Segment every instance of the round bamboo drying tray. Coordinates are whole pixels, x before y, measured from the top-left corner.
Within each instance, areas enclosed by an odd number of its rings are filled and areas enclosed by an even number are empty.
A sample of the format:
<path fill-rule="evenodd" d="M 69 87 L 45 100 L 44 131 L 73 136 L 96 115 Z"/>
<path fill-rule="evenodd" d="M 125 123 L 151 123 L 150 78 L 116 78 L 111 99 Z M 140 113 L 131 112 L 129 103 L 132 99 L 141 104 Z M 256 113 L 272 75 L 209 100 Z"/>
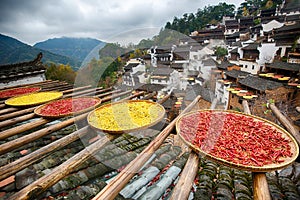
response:
<path fill-rule="evenodd" d="M 5 103 L 6 105 L 19 107 L 26 106 L 34 106 L 38 105 L 54 100 L 61 98 L 63 95 L 63 93 L 58 91 L 50 91 L 46 92 L 38 92 L 22 95 L 10 98 L 5 101 Z M 42 96 L 45 95 L 44 97 Z"/>
<path fill-rule="evenodd" d="M 156 124 L 163 119 L 165 114 L 165 110 L 163 106 L 155 102 L 150 101 L 146 100 L 128 100 L 130 101 L 119 102 L 108 104 L 101 106 L 88 114 L 88 122 L 90 126 L 98 130 L 109 133 L 114 134 L 119 134 L 131 132 L 144 129 L 152 126 Z M 145 111 L 139 110 L 138 106 L 144 106 L 146 105 Z M 139 120 L 145 120 L 145 123 L 142 121 L 142 125 L 138 124 L 140 123 L 136 121 L 137 116 Z M 103 127 L 107 125 L 105 124 L 109 124 L 116 127 Z M 97 112 L 102 114 L 96 117 Z M 109 109 L 112 111 L 107 112 L 105 110 Z M 145 116 L 145 113 L 150 115 Z M 152 119 L 149 122 L 149 117 Z M 101 113 L 102 111 L 107 113 Z M 137 106 L 136 108 L 133 107 Z"/>
<path fill-rule="evenodd" d="M 35 92 L 39 92 L 41 89 L 41 87 L 19 87 L 17 88 L 16 88 L 0 90 L 0 99 L 5 99 L 21 95 L 29 94 Z M 18 92 L 18 90 L 25 90 L 21 94 L 20 92 L 18 93 L 5 95 L 5 93 L 10 92 L 15 93 L 13 92 Z M 27 90 L 25 89 L 30 89 L 30 91 L 25 91 Z"/>
<path fill-rule="evenodd" d="M 239 164 L 231 162 L 222 158 L 217 157 L 212 155 L 211 154 L 204 151 L 199 147 L 193 144 L 192 145 L 192 141 L 187 141 L 181 133 L 180 129 L 180 125 L 182 122 L 183 118 L 196 113 L 201 112 L 212 111 L 208 109 L 209 110 L 199 110 L 190 112 L 182 116 L 177 120 L 176 125 L 176 130 L 180 138 L 193 150 L 203 156 L 224 165 L 235 168 L 248 171 L 257 172 L 265 172 L 277 170 L 284 168 L 289 165 L 293 163 L 297 158 L 299 154 L 299 149 L 298 145 L 296 141 L 291 134 L 281 127 L 274 123 L 262 118 L 255 116 L 239 112 L 226 110 L 228 111 L 220 110 L 215 110 L 213 111 L 224 113 L 232 113 L 237 115 L 241 115 L 253 118 L 256 120 L 266 123 L 274 128 L 280 132 L 282 136 L 283 137 L 290 140 L 289 144 L 291 148 L 292 156 L 290 157 L 286 157 L 282 163 L 275 163 L 261 166 L 247 165 Z"/>
<path fill-rule="evenodd" d="M 34 110 L 34 113 L 39 116 L 46 118 L 60 118 L 72 115 L 76 115 L 90 111 L 101 104 L 101 99 L 97 97 L 75 97 L 71 98 L 68 98 L 56 100 L 49 102 L 38 107 Z M 55 106 L 55 103 L 72 100 L 79 100 L 81 99 L 85 99 L 96 100 L 96 103 L 93 105 L 81 110 L 73 112 L 69 112 L 61 114 L 55 114 L 57 115 L 51 114 L 47 114 L 43 113 L 43 111 L 46 107 L 51 106 L 56 109 L 60 109 L 59 106 Z M 73 110 L 72 105 L 68 104 L 71 106 L 69 110 Z M 62 106 L 61 104 L 60 106 Z M 64 108 L 65 110 L 65 107 Z"/>

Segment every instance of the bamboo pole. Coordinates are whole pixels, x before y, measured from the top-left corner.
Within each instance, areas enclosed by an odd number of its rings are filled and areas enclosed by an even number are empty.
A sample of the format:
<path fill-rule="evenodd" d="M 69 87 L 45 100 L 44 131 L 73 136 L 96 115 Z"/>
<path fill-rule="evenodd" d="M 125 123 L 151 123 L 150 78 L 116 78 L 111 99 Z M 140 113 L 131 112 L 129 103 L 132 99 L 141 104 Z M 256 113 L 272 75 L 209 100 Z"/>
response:
<path fill-rule="evenodd" d="M 34 113 L 30 113 L 30 114 L 25 115 L 11 119 L 0 122 L 0 128 L 7 127 L 5 126 L 10 126 L 20 122 L 28 120 L 34 117 L 35 115 Z"/>
<path fill-rule="evenodd" d="M 183 199 L 188 199 L 188 197 L 189 195 L 194 182 L 195 178 L 196 177 L 199 165 L 199 156 L 195 153 L 191 152 L 188 159 L 186 164 L 180 176 L 180 178 L 178 182 L 176 184 L 174 189 L 173 190 L 172 195 L 170 199 L 172 200 Z"/>
<path fill-rule="evenodd" d="M 271 200 L 271 197 L 267 181 L 266 174 L 261 172 L 254 172 L 252 173 L 253 185 L 253 199 L 256 200 Z M 251 114 L 249 106 L 247 101 L 243 99 L 242 103 L 244 111 L 247 114 Z"/>
<path fill-rule="evenodd" d="M 11 108 L 8 108 L 0 110 L 0 115 L 5 114 L 11 112 L 17 111 L 21 109 L 17 108 L 9 107 Z"/>
<path fill-rule="evenodd" d="M 124 101 L 132 99 L 136 97 L 138 97 L 144 95 L 144 93 L 146 92 L 143 91 L 139 92 L 135 94 L 125 98 L 120 101 Z"/>
<path fill-rule="evenodd" d="M 101 102 L 105 102 L 113 100 L 115 98 L 117 98 L 131 93 L 133 91 L 127 91 L 116 94 L 116 92 L 114 91 L 111 96 L 110 96 L 103 98 Z M 100 98 L 102 98 L 100 96 L 102 95 L 97 96 Z"/>
<path fill-rule="evenodd" d="M 5 101 L 1 102 L 0 107 L 0 109 L 4 108 L 6 105 L 5 106 L 4 102 Z"/>
<path fill-rule="evenodd" d="M 153 92 L 149 94 L 144 97 L 143 96 L 143 100 L 148 100 L 154 97 L 157 93 L 155 92 Z"/>
<path fill-rule="evenodd" d="M 35 111 L 33 110 L 37 107 L 31 107 L 33 108 L 29 108 L 22 110 L 20 110 L 6 114 L 0 116 L 0 121 L 1 121 L 15 117 L 29 113 L 33 111 Z"/>
<path fill-rule="evenodd" d="M 57 150 L 75 141 L 86 134 L 88 131 L 88 126 L 86 126 L 66 136 L 47 145 L 23 157 L 15 161 L 4 166 L 0 167 L 0 180 L 2 180 L 10 176 L 27 167 L 48 155 L 53 151 Z"/>
<path fill-rule="evenodd" d="M 171 200 L 180 199 L 188 199 L 190 192 L 198 170 L 200 159 L 198 155 L 193 151 L 191 151 L 191 152 L 184 168 L 182 172 L 178 182 L 175 186 L 172 193 L 171 198 Z M 218 101 L 217 98 L 214 98 L 211 104 L 210 110 L 211 109 L 215 109 Z"/>
<path fill-rule="evenodd" d="M 100 94 L 104 92 L 111 91 L 112 89 L 112 87 L 104 89 L 103 90 L 90 92 L 85 94 L 85 95 L 90 96 L 97 96 L 97 94 Z"/>
<path fill-rule="evenodd" d="M 19 147 L 25 144 L 27 144 L 33 141 L 51 133 L 55 131 L 59 130 L 72 124 L 76 121 L 84 119 L 88 114 L 89 113 L 85 113 L 76 117 L 74 117 L 64 121 L 50 126 L 31 133 L 22 137 L 16 139 L 0 145 L 0 155 L 1 155 Z M 47 120 L 45 119 L 41 119 L 40 121 Z"/>
<path fill-rule="evenodd" d="M 54 120 L 49 119 L 39 118 L 39 119 L 29 123 L 24 124 L 8 129 L 1 132 L 0 133 L 0 140 L 6 139 L 7 138 L 18 134 L 29 130 L 45 124 Z M 1 148 L 0 150 L 1 153 Z M 1 147 L 1 144 L 0 146 Z"/>
<path fill-rule="evenodd" d="M 93 92 L 95 93 L 96 91 L 100 92 L 104 92 L 112 90 L 110 89 L 112 88 L 106 89 L 104 89 L 101 87 L 97 88 L 93 88 L 82 91 L 81 91 L 74 93 L 69 94 L 64 96 L 64 97 L 68 98 L 66 97 L 70 97 L 84 95 L 89 96 L 86 94 L 89 94 L 89 92 Z M 98 91 L 99 90 L 101 91 Z"/>
<path fill-rule="evenodd" d="M 91 157 L 108 142 L 117 137 L 119 136 L 115 135 L 110 135 L 108 134 L 102 137 L 94 143 L 88 146 L 84 149 L 78 153 L 76 154 L 65 162 L 55 168 L 48 174 L 42 177 L 13 195 L 9 198 L 12 199 L 16 199 L 20 200 L 27 199 L 34 199 L 47 189 L 56 183 L 69 174 L 81 164 L 87 160 Z"/>
<path fill-rule="evenodd" d="M 170 94 L 167 95 L 160 100 L 159 99 L 158 103 L 162 104 L 168 100 L 170 96 Z"/>
<path fill-rule="evenodd" d="M 299 146 L 300 144 L 300 136 L 299 132 L 290 122 L 281 112 L 275 105 L 276 104 L 270 104 L 269 106 L 272 111 L 274 114 L 279 120 L 282 125 L 284 125 L 284 126 L 292 135 L 295 139 L 297 142 Z"/>
<path fill-rule="evenodd" d="M 130 180 L 141 168 L 165 140 L 173 129 L 175 125 L 178 118 L 183 114 L 191 110 L 198 102 L 200 98 L 200 96 L 198 96 L 189 106 L 184 109 L 182 113 L 165 128 L 147 147 L 131 162 L 110 182 L 106 186 L 103 190 L 94 197 L 93 200 L 97 200 L 95 199 L 101 200 L 106 199 L 104 200 L 114 199 L 122 189 Z"/>
<path fill-rule="evenodd" d="M 91 87 L 91 85 L 87 85 L 87 86 L 78 87 L 63 91 L 64 95 L 66 93 L 76 92 L 75 91 L 83 90 L 87 89 Z"/>

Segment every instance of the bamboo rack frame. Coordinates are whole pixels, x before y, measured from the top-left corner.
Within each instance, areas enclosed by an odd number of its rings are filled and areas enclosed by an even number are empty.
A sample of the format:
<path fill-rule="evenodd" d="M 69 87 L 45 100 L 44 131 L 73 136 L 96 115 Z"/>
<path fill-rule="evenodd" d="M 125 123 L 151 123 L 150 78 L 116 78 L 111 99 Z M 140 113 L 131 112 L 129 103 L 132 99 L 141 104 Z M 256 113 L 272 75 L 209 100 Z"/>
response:
<path fill-rule="evenodd" d="M 102 137 L 60 165 L 56 166 L 51 173 L 42 177 L 13 195 L 9 199 L 23 199 L 34 198 L 72 172 L 72 170 L 81 164 L 89 158 L 97 151 L 103 147 L 105 143 L 118 136 L 112 135 L 107 135 L 107 137 Z M 176 117 L 145 149 L 131 162 L 102 190 L 93 199 L 114 199 L 124 187 L 151 156 L 157 148 L 159 148 L 174 128 L 176 120 L 179 116 Z M 80 129 L 32 152 L 10 163 L 0 167 L 0 181 L 13 175 L 19 171 L 35 163 L 44 158 L 53 152 L 60 149 L 84 136 L 89 130 L 88 125 Z M 131 91 L 122 92 L 119 90 L 112 91 L 112 88 L 102 89 L 104 88 L 92 88 L 88 86 L 70 89 L 67 83 L 56 81 L 46 81 L 41 83 L 31 84 L 44 86 L 43 89 L 48 90 L 60 88 L 63 92 L 65 97 L 79 96 L 90 94 L 95 94 L 102 99 L 102 103 L 107 102 L 119 97 L 130 95 L 119 100 L 119 101 L 139 97 L 142 99 L 151 99 L 157 93 L 147 93 L 141 92 L 131 96 Z M 18 148 L 35 140 L 56 131 L 73 124 L 77 120 L 86 119 L 86 113 L 47 127 L 31 133 L 27 135 L 0 145 L 0 155 Z M 187 199 L 199 166 L 199 158 L 197 154 L 191 153 L 182 172 L 181 176 L 172 193 L 171 199 Z M 34 118 L 32 113 L 35 108 L 11 108 L 0 103 L 0 128 L 13 125 L 26 120 Z M 253 194 L 255 200 L 267 199 L 271 199 L 265 173 L 253 173 Z M 51 120 L 41 118 L 33 122 L 18 126 L 13 131 L 13 128 L 0 132 L 0 140 L 36 127 L 49 123 Z M 298 140 L 294 128 L 278 109 L 275 105 L 270 105 L 271 109 L 287 130 L 293 134 L 299 144 L 300 139 L 298 133 Z M 192 109 L 198 102 L 200 98 L 199 95 L 181 114 L 185 113 Z M 245 113 L 250 114 L 248 103 L 245 99 L 243 103 Z M 168 95 L 159 101 L 159 103 L 165 102 L 170 96 Z"/>

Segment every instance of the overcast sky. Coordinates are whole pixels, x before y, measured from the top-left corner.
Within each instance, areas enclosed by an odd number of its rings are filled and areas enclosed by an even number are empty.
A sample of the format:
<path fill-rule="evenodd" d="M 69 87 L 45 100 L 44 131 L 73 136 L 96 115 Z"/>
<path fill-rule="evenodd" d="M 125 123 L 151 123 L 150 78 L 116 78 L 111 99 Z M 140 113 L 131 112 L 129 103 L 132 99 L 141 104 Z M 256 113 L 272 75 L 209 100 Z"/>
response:
<path fill-rule="evenodd" d="M 0 33 L 6 35 L 13 37 L 25 43 L 32 45 L 38 42 L 52 38 L 65 36 L 72 37 L 89 37 L 98 39 L 107 42 L 119 42 L 120 44 L 131 42 L 135 43 L 144 38 L 151 38 L 158 33 L 159 29 L 163 27 L 167 21 L 172 21 L 175 16 L 180 17 L 185 13 L 196 13 L 198 8 L 202 9 L 206 6 L 211 5 L 216 5 L 220 2 L 225 2 L 228 4 L 234 4 L 237 8 L 244 0 L 228 0 L 224 1 L 216 0 L 0 0 Z"/>

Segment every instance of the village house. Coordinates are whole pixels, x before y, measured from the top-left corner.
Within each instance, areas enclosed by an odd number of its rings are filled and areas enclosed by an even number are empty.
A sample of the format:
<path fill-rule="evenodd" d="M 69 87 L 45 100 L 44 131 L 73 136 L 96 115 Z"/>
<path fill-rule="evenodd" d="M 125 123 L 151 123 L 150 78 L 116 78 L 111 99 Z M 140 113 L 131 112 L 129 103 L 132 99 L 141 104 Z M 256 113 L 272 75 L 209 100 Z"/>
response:
<path fill-rule="evenodd" d="M 41 61 L 42 57 L 42 53 L 41 53 L 37 55 L 37 58 L 31 61 L 13 64 L 5 65 L 0 66 L 1 69 L 0 74 L 0 88 L 3 88 L 7 86 L 12 86 L 24 84 L 29 84 L 34 83 L 41 82 L 46 80 L 45 75 L 46 68 Z"/>
<path fill-rule="evenodd" d="M 178 88 L 179 86 L 179 72 L 166 66 L 157 66 L 159 67 L 155 68 L 150 77 L 150 83 L 153 84 L 159 84 L 169 88 L 173 88 L 171 87 Z"/>
<path fill-rule="evenodd" d="M 142 61 L 144 60 L 130 59 L 124 67 L 124 71 L 125 71 L 123 75 L 123 84 L 127 86 L 132 86 L 132 87 L 139 83 L 144 83 L 146 79 L 145 74 L 146 70 L 145 63 Z"/>

